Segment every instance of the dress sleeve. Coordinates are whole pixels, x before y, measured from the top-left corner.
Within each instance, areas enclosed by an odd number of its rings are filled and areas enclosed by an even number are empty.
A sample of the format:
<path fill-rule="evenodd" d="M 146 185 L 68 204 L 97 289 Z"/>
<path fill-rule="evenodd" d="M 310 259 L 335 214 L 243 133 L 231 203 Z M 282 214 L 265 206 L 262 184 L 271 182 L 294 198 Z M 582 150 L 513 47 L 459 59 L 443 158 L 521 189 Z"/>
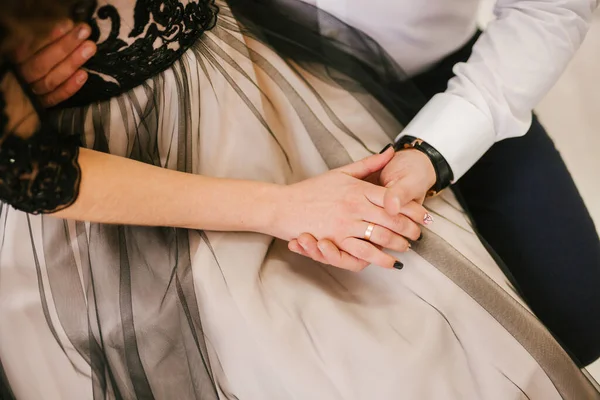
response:
<path fill-rule="evenodd" d="M 78 137 L 67 137 L 59 134 L 58 130 L 45 118 L 43 110 L 27 86 L 19 77 L 10 63 L 0 59 L 0 200 L 24 212 L 35 214 L 56 212 L 69 206 L 75 201 L 78 193 L 81 174 L 77 161 L 79 145 Z"/>

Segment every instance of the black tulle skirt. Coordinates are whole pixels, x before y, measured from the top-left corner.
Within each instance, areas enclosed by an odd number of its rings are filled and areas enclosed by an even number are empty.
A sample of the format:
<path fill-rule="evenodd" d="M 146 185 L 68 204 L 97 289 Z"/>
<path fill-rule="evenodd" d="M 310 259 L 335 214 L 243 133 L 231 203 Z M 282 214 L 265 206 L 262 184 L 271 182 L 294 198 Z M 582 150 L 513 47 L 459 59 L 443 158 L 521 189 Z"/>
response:
<path fill-rule="evenodd" d="M 94 224 L 30 215 L 0 206 L 0 351 L 4 396 L 22 399 L 326 399 L 598 399 L 596 389 L 525 306 L 478 240 L 465 216 L 448 193 L 427 203 L 437 221 L 410 252 L 396 255 L 406 266 L 402 272 L 370 267 L 360 275 L 324 266 L 290 253 L 283 242 L 260 234 Z M 123 95 L 85 107 L 63 110 L 53 116 L 62 131 L 81 134 L 83 146 L 171 169 L 203 175 L 291 184 L 377 152 L 397 135 L 428 98 L 370 37 L 304 2 L 289 0 L 235 0 L 221 3 L 217 25 L 204 35 L 170 68 Z"/>

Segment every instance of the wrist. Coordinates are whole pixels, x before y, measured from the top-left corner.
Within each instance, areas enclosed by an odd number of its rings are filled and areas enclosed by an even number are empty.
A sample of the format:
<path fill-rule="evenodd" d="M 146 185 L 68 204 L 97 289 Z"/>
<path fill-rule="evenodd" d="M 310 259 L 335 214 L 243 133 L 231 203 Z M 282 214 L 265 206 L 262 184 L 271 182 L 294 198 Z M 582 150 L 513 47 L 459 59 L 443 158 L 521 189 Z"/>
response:
<path fill-rule="evenodd" d="M 280 205 L 284 196 L 283 193 L 286 186 L 268 183 L 264 183 L 252 182 L 257 185 L 249 192 L 253 194 L 246 200 L 248 204 L 247 219 L 244 230 L 265 234 L 272 236 L 278 236 L 276 227 L 281 215 Z"/>
<path fill-rule="evenodd" d="M 234 232 L 248 232 L 267 233 L 275 217 L 271 204 L 279 185 L 258 181 L 205 177 L 186 174 L 189 180 L 180 192 L 186 194 L 178 197 L 184 204 L 180 208 L 187 211 L 185 215 L 186 222 L 183 227 L 213 231 Z M 189 210 L 197 210 L 190 214 Z"/>
<path fill-rule="evenodd" d="M 414 155 L 415 159 L 419 160 L 418 164 L 420 168 L 423 173 L 423 179 L 424 185 L 428 189 L 432 187 L 436 184 L 437 178 L 435 168 L 433 163 L 431 159 L 424 153 L 420 151 L 413 148 L 399 150 L 398 152 L 409 152 Z"/>
<path fill-rule="evenodd" d="M 451 184 L 454 178 L 452 170 L 450 166 L 443 156 L 437 150 L 427 143 L 420 139 L 410 136 L 403 136 L 395 143 L 394 147 L 396 151 L 409 150 L 414 150 L 419 152 L 428 158 L 434 170 L 435 175 L 435 179 L 427 194 L 428 197 L 436 195 Z"/>

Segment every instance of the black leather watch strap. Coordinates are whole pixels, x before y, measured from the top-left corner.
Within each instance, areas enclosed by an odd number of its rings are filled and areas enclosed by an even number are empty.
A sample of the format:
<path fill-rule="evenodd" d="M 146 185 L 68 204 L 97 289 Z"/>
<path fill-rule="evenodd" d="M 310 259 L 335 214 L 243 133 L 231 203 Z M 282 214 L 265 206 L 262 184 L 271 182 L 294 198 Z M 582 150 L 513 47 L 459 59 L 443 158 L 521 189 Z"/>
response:
<path fill-rule="evenodd" d="M 434 196 L 451 184 L 454 178 L 453 173 L 450 166 L 443 156 L 433 147 L 422 140 L 411 136 L 402 136 L 394 145 L 395 150 L 398 151 L 406 149 L 414 149 L 420 151 L 429 157 L 432 163 L 436 174 L 436 181 L 435 183 L 428 193 L 428 196 Z"/>

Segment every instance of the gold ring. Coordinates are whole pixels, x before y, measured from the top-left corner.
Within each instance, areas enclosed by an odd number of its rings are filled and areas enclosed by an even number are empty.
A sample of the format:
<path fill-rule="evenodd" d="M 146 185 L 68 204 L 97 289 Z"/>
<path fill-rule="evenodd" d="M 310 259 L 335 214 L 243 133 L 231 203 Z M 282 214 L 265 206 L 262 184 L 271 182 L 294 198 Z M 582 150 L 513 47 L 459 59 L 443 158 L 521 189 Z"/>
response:
<path fill-rule="evenodd" d="M 364 240 L 369 241 L 370 241 L 372 235 L 374 230 L 375 224 L 370 222 L 364 234 Z"/>

